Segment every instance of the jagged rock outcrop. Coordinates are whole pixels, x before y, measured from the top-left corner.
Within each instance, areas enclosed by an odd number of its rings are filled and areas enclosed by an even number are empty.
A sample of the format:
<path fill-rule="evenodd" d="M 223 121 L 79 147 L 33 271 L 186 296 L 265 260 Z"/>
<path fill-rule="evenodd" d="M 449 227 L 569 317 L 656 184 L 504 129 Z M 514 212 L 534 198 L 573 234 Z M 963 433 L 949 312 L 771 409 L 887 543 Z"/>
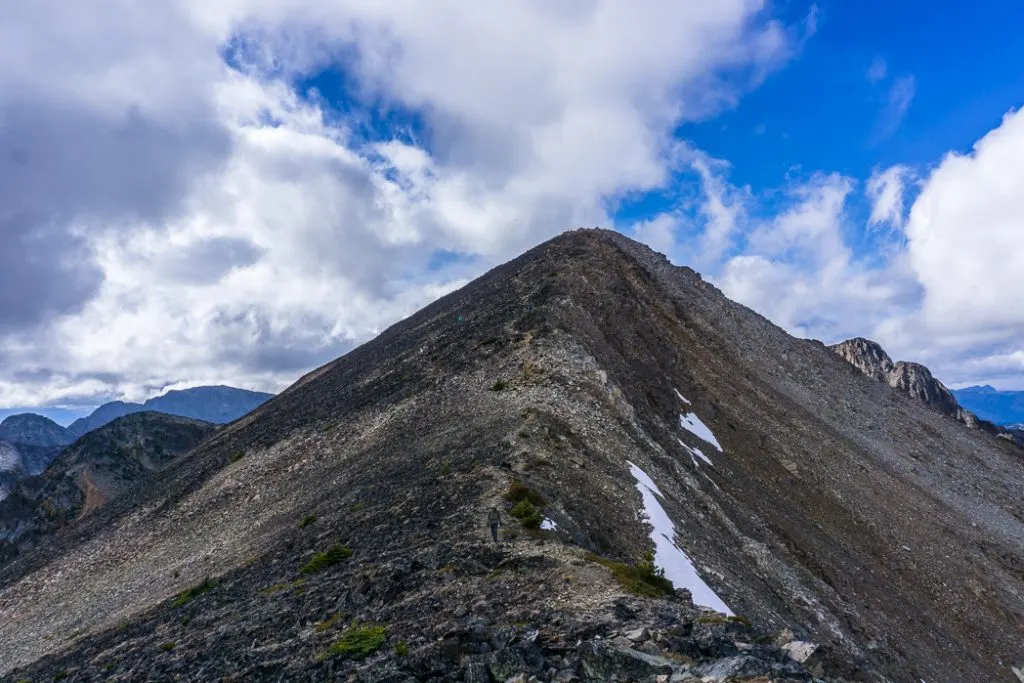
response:
<path fill-rule="evenodd" d="M 933 376 L 928 368 L 918 363 L 901 361 L 894 363 L 881 346 L 876 342 L 862 338 L 854 338 L 829 347 L 834 352 L 866 375 L 927 404 L 937 411 L 954 419 L 973 429 L 980 429 L 981 423 L 977 417 L 960 406 L 952 392 Z"/>
<path fill-rule="evenodd" d="M 38 680 L 444 681 L 709 680 L 1010 681 L 1024 659 L 1024 480 L 1020 452 L 1010 444 L 961 427 L 928 407 L 857 373 L 822 344 L 796 339 L 724 295 L 693 272 L 616 233 L 578 230 L 549 241 L 416 313 L 345 356 L 306 375 L 276 398 L 216 434 L 148 480 L 0 569 L 0 676 Z M 484 521 L 493 506 L 501 512 L 503 544 L 492 545 Z M 721 614 L 699 610 L 693 603 L 721 605 Z"/>
<path fill-rule="evenodd" d="M 41 475 L 23 478 L 14 485 L 6 498 L 0 501 L 0 562 L 4 562 L 36 545 L 58 529 L 76 518 L 93 512 L 164 467 L 175 457 L 193 448 L 215 431 L 216 425 L 174 416 L 146 412 L 124 417 L 86 435 L 64 450 Z"/>

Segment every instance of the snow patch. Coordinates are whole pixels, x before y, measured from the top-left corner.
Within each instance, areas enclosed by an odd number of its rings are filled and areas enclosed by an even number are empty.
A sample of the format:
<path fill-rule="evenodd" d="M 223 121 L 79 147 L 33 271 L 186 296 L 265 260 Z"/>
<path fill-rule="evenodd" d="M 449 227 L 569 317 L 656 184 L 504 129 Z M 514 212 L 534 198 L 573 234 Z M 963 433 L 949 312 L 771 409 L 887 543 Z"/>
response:
<path fill-rule="evenodd" d="M 642 515 L 653 528 L 650 536 L 656 547 L 654 564 L 664 570 L 664 575 L 677 587 L 684 587 L 690 590 L 695 604 L 705 606 L 730 616 L 734 614 L 719 596 L 702 580 L 690 558 L 674 542 L 676 534 L 674 525 L 657 498 L 663 495 L 656 485 L 644 471 L 631 462 L 627 461 L 631 473 L 637 481 L 637 488 L 642 497 L 643 507 Z"/>
<path fill-rule="evenodd" d="M 557 530 L 557 524 L 555 521 L 545 517 L 540 526 L 541 530 Z"/>
<path fill-rule="evenodd" d="M 674 391 L 678 398 L 682 401 L 687 405 L 691 405 L 691 402 L 681 394 L 678 390 L 674 388 Z"/>
<path fill-rule="evenodd" d="M 680 423 L 682 427 L 707 443 L 713 445 L 719 452 L 723 452 L 723 450 L 710 428 L 705 425 L 695 413 L 680 413 Z"/>
<path fill-rule="evenodd" d="M 688 446 L 677 437 L 677 440 L 682 447 L 690 454 L 695 465 L 698 465 L 695 455 L 702 460 L 709 465 L 714 465 L 710 458 L 706 455 L 698 448 Z"/>

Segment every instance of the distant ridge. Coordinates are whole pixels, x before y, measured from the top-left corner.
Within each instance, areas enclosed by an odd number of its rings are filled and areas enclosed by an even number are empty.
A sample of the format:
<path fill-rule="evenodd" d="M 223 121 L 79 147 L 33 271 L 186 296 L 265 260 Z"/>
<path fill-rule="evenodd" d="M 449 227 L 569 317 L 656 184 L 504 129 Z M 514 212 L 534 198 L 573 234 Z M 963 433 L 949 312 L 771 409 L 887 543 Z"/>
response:
<path fill-rule="evenodd" d="M 258 392 L 219 385 L 171 391 L 161 396 L 150 399 L 141 404 L 118 401 L 110 402 L 100 406 L 87 417 L 76 420 L 66 428 L 73 440 L 118 418 L 129 414 L 146 411 L 158 412 L 218 424 L 229 423 L 245 415 L 272 398 L 273 394 Z"/>
<path fill-rule="evenodd" d="M 1020 429 L 1024 422 L 1024 391 L 999 391 L 989 385 L 969 387 L 952 391 L 960 404 L 983 419 L 1011 428 Z"/>

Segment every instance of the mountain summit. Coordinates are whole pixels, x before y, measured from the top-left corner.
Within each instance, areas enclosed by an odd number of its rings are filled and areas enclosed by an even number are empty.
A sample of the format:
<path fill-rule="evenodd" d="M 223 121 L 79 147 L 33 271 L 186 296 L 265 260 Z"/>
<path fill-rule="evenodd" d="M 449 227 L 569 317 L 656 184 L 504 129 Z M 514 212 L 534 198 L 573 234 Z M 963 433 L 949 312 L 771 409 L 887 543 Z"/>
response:
<path fill-rule="evenodd" d="M 956 422 L 856 371 L 821 343 L 797 339 L 729 299 L 695 273 L 614 232 L 583 230 L 556 237 L 435 302 L 345 356 L 306 375 L 277 397 L 220 431 L 147 481 L 0 570 L 0 670 L 14 680 L 355 680 L 572 681 L 681 680 L 742 681 L 1011 681 L 1024 660 L 1024 462 L 1016 446 Z M 502 543 L 495 544 L 485 523 L 496 513 Z"/>

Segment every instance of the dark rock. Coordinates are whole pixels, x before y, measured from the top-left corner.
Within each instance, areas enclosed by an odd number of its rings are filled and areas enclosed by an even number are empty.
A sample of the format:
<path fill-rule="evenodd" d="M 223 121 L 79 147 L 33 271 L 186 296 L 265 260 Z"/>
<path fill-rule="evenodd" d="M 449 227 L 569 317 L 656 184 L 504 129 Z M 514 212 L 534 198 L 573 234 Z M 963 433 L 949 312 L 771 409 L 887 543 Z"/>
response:
<path fill-rule="evenodd" d="M 578 650 L 584 681 L 628 681 L 637 680 L 660 674 L 669 674 L 673 671 L 670 662 L 664 658 L 650 655 L 626 648 L 622 648 L 596 641 L 581 644 Z"/>

